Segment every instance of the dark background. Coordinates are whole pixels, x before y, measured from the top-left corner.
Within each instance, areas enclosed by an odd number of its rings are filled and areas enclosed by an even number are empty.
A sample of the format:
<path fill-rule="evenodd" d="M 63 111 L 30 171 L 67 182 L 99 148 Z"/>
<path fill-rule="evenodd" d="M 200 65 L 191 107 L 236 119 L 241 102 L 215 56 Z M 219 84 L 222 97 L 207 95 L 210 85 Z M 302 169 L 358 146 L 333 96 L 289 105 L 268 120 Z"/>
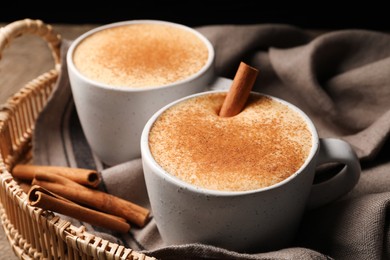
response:
<path fill-rule="evenodd" d="M 296 2 L 291 1 L 286 3 L 276 2 L 239 0 L 235 1 L 209 0 L 190 0 L 174 1 L 164 0 L 122 1 L 114 0 L 89 2 L 81 1 L 68 1 L 40 4 L 35 1 L 11 1 L 6 4 L 10 7 L 2 6 L 0 14 L 0 22 L 10 22 L 25 18 L 40 19 L 47 23 L 84 24 L 100 24 L 135 19 L 158 19 L 181 23 L 192 27 L 216 24 L 247 24 L 270 23 L 282 23 L 294 25 L 307 29 L 331 30 L 340 29 L 367 29 L 385 31 L 390 31 L 390 10 L 382 4 L 371 1 L 366 1 L 360 5 L 357 0 L 354 4 L 347 4 L 341 1 L 335 3 L 314 1 L 310 4 L 300 5 Z"/>

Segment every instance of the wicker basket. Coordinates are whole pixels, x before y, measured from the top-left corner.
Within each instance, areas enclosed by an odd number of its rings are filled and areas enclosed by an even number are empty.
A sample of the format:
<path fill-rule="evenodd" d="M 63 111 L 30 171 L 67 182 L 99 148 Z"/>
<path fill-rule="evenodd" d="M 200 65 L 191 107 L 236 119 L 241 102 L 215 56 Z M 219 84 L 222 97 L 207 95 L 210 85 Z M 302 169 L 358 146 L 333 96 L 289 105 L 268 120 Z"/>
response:
<path fill-rule="evenodd" d="M 60 59 L 60 53 L 61 37 L 48 25 L 39 20 L 25 19 L 11 23 L 0 29 L 0 54 L 13 39 L 24 34 L 31 34 L 39 36 L 47 42 L 51 50 L 55 65 L 53 69 L 43 74 L 25 85 L 22 89 L 7 100 L 0 108 L 0 211 L 1 221 L 6 234 L 15 253 L 20 259 L 156 259 L 120 245 L 105 240 L 87 232 L 84 226 L 78 227 L 74 226 L 69 222 L 62 219 L 52 212 L 33 207 L 28 204 L 27 195 L 13 178 L 10 172 L 15 164 L 31 156 L 31 139 L 34 129 L 35 120 L 45 105 L 57 80 L 61 68 Z"/>

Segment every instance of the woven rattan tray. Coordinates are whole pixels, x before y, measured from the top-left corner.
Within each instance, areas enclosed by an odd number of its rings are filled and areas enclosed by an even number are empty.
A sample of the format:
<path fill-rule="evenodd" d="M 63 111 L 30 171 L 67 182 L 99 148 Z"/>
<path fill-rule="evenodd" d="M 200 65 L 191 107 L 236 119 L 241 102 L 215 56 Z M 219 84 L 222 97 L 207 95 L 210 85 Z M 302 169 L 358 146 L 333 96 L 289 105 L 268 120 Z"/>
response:
<path fill-rule="evenodd" d="M 78 227 L 74 226 L 69 222 L 62 219 L 53 212 L 48 211 L 33 207 L 29 205 L 27 195 L 13 178 L 11 172 L 14 165 L 31 155 L 31 138 L 33 134 L 35 121 L 49 98 L 61 70 L 60 57 L 61 36 L 54 31 L 52 27 L 39 20 L 26 19 L 13 22 L 0 29 L 0 54 L 11 43 L 14 38 L 27 34 L 39 36 L 47 42 L 53 56 L 55 65 L 53 69 L 32 80 L 6 101 L 0 108 L 0 210 L 1 222 L 6 234 L 15 253 L 20 259 L 155 259 L 141 253 L 103 239 L 87 232 L 84 226 Z"/>

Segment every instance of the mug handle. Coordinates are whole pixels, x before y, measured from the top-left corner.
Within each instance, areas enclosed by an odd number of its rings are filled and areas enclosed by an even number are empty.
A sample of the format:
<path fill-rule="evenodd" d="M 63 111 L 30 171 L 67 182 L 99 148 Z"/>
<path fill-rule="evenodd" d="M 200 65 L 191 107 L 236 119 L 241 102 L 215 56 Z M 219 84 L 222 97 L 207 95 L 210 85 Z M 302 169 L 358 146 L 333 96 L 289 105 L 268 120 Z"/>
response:
<path fill-rule="evenodd" d="M 327 163 L 332 163 L 337 162 L 345 165 L 341 171 L 331 178 L 319 183 L 313 184 L 308 203 L 308 209 L 314 209 L 324 205 L 336 199 L 350 191 L 357 183 L 361 174 L 361 168 L 358 157 L 350 145 L 343 140 L 331 138 L 319 138 L 319 153 L 317 162 L 317 166 Z"/>

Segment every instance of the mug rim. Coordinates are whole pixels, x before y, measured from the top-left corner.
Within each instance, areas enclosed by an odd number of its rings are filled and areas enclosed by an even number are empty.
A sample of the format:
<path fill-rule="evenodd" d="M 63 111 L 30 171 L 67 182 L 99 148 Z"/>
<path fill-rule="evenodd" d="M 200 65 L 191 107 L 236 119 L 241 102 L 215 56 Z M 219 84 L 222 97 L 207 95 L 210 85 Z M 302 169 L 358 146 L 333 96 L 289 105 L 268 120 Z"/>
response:
<path fill-rule="evenodd" d="M 169 173 L 158 164 L 151 153 L 149 146 L 149 136 L 150 130 L 154 123 L 160 116 L 165 111 L 169 108 L 188 99 L 194 98 L 200 96 L 215 93 L 227 93 L 229 90 L 209 90 L 184 97 L 172 102 L 161 108 L 149 119 L 145 125 L 141 135 L 141 154 L 143 163 L 147 162 L 152 169 L 153 173 L 176 186 L 189 190 L 195 193 L 201 193 L 207 196 L 234 196 L 247 195 L 278 188 L 294 179 L 306 169 L 313 159 L 318 151 L 319 145 L 319 137 L 316 129 L 312 121 L 305 112 L 293 104 L 287 101 L 277 97 L 263 93 L 251 91 L 251 94 L 263 96 L 271 98 L 286 105 L 290 108 L 299 113 L 300 115 L 305 121 L 311 133 L 312 139 L 312 144 L 309 155 L 306 158 L 304 163 L 300 167 L 300 168 L 288 177 L 281 181 L 272 185 L 256 189 L 241 191 L 225 191 L 209 189 L 197 186 L 184 181 Z"/>
<path fill-rule="evenodd" d="M 180 85 L 191 82 L 205 74 L 211 69 L 215 61 L 215 50 L 209 39 L 198 31 L 193 28 L 183 24 L 167 21 L 155 19 L 136 19 L 134 20 L 128 20 L 111 23 L 99 26 L 81 34 L 76 39 L 71 42 L 66 55 L 66 61 L 68 70 L 72 70 L 77 77 L 90 84 L 100 88 L 111 90 L 127 92 L 142 92 L 157 89 L 171 88 Z M 80 72 L 76 67 L 73 61 L 73 53 L 79 43 L 94 33 L 111 28 L 124 26 L 132 24 L 164 24 L 183 29 L 193 33 L 195 35 L 206 45 L 209 54 L 205 65 L 200 70 L 181 80 L 167 84 L 155 86 L 140 87 L 122 86 L 117 86 L 111 85 L 95 80 L 91 79 Z"/>

